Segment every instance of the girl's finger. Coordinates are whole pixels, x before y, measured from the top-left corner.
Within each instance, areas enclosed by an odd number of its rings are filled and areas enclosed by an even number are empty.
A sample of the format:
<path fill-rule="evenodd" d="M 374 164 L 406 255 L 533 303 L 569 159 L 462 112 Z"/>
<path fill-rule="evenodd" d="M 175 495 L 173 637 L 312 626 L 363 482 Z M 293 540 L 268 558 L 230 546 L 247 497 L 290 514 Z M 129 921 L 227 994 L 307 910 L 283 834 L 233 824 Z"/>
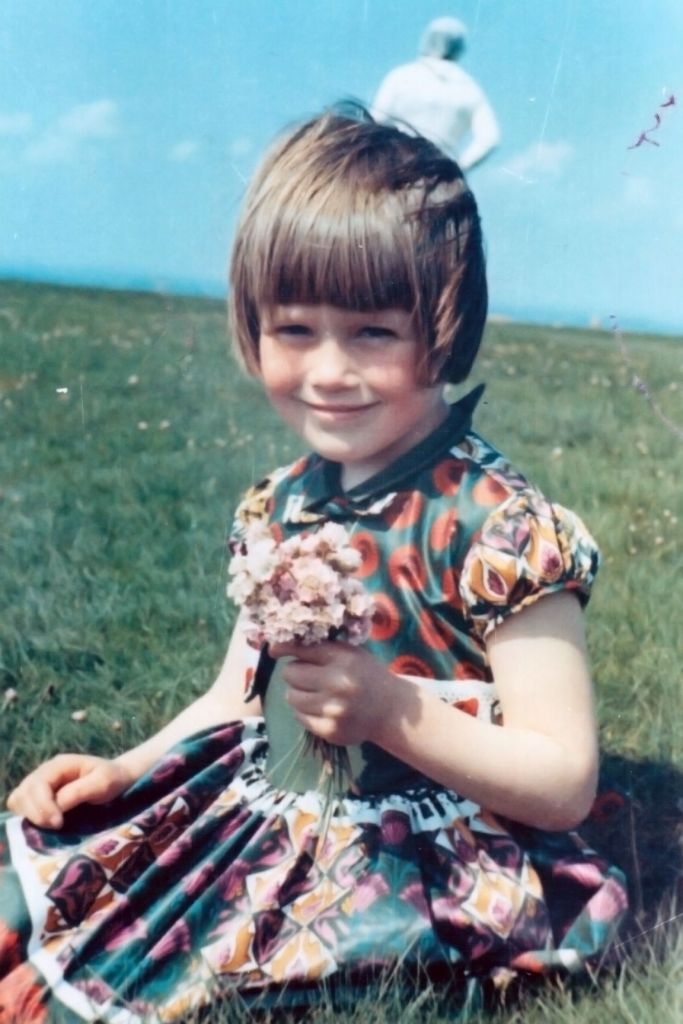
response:
<path fill-rule="evenodd" d="M 308 645 L 291 643 L 285 644 L 274 644 L 268 649 L 273 658 L 288 657 L 306 663 L 322 665 L 327 663 L 335 649 L 334 645 L 328 642 Z"/>
<path fill-rule="evenodd" d="M 76 806 L 89 800 L 90 791 L 93 787 L 87 783 L 90 777 L 86 776 L 82 778 L 66 784 L 59 791 L 56 796 L 57 803 L 60 809 L 65 812 L 70 810 Z"/>
<path fill-rule="evenodd" d="M 282 677 L 287 684 L 299 690 L 316 691 L 321 688 L 321 675 L 319 667 L 300 662 L 291 662 L 282 668 Z"/>
<path fill-rule="evenodd" d="M 51 787 L 41 779 L 35 779 L 32 783 L 21 795 L 19 812 L 34 824 L 44 827 L 59 828 L 63 823 L 63 816 L 55 800 Z"/>

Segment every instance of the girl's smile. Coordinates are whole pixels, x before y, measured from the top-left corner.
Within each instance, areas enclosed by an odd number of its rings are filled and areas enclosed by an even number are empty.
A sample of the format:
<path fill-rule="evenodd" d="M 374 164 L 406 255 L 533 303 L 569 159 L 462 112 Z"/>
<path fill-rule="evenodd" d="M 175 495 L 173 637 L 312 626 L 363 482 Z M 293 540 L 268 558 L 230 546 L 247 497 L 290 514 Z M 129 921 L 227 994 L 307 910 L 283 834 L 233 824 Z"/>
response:
<path fill-rule="evenodd" d="M 448 408 L 443 396 L 443 385 L 428 387 L 418 381 L 417 371 L 421 347 L 412 316 L 401 308 L 366 313 L 325 305 L 288 304 L 275 307 L 262 315 L 259 348 L 260 374 L 270 401 L 282 418 L 321 456 L 342 464 L 342 482 L 347 489 L 375 474 L 430 433 L 445 418 Z"/>

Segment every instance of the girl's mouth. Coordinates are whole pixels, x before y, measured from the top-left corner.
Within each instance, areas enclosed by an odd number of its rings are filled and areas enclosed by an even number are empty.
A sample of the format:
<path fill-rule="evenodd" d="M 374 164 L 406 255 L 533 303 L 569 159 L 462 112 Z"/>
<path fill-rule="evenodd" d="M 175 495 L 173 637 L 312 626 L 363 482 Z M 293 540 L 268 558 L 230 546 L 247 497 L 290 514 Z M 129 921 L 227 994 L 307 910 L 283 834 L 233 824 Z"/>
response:
<path fill-rule="evenodd" d="M 375 407 L 376 403 L 372 403 L 359 405 L 354 405 L 327 403 L 317 403 L 305 402 L 304 404 L 311 410 L 317 414 L 323 415 L 344 416 L 349 416 L 359 414 Z"/>

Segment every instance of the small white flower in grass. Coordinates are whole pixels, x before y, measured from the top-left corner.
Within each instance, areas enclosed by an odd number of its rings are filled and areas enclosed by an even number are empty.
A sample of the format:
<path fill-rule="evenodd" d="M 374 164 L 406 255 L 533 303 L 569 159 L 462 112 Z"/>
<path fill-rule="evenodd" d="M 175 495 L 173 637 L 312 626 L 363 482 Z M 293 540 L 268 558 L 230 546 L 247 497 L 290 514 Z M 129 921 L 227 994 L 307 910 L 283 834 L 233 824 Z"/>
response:
<path fill-rule="evenodd" d="M 88 711 L 85 709 L 77 709 L 71 713 L 71 717 L 72 721 L 80 723 L 87 721 L 88 717 Z"/>

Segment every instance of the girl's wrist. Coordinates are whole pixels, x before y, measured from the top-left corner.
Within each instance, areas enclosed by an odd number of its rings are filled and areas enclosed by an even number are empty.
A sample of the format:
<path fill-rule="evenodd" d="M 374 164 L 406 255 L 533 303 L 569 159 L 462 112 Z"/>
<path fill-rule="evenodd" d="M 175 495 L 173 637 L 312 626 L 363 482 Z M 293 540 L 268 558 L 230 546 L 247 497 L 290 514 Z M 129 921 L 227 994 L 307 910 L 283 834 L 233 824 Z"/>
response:
<path fill-rule="evenodd" d="M 135 750 L 130 750 L 112 759 L 112 763 L 120 774 L 125 788 L 132 786 L 145 772 L 149 766 L 141 764 Z"/>
<path fill-rule="evenodd" d="M 414 720 L 419 711 L 420 698 L 417 686 L 403 677 L 386 670 L 386 682 L 377 698 L 378 709 L 373 721 L 372 735 L 367 738 L 376 745 L 392 753 L 395 749 L 397 736 L 403 733 L 405 723 Z"/>

